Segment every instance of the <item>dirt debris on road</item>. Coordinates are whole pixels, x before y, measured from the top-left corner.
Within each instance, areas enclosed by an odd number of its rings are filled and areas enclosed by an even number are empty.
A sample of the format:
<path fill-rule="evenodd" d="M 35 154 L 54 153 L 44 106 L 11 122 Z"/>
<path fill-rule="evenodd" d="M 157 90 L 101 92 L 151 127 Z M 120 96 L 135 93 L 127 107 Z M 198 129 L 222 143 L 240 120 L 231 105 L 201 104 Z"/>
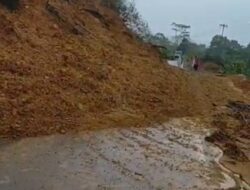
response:
<path fill-rule="evenodd" d="M 246 104 L 242 102 L 229 102 L 225 111 L 215 115 L 213 123 L 212 123 L 216 130 L 211 136 L 206 138 L 206 140 L 213 143 L 217 145 L 222 149 L 224 153 L 224 157 L 221 161 L 226 167 L 238 174 L 250 185 L 250 124 L 250 104 Z"/>
<path fill-rule="evenodd" d="M 89 173 L 84 173 L 86 166 L 90 171 L 102 169 L 101 180 L 105 180 L 105 185 L 114 179 L 118 174 L 124 177 L 125 183 L 130 182 L 129 187 L 136 185 L 146 185 L 148 189 L 152 189 L 150 182 L 147 177 L 154 179 L 154 189 L 160 178 L 163 185 L 171 187 L 162 177 L 160 169 L 165 169 L 165 175 L 173 172 L 173 165 L 183 168 L 176 172 L 176 176 L 170 176 L 169 183 L 174 178 L 176 187 L 187 187 L 185 182 L 189 183 L 188 188 L 204 187 L 208 178 L 211 185 L 220 187 L 220 181 L 226 177 L 221 176 L 211 180 L 207 174 L 218 174 L 219 169 L 210 162 L 206 163 L 203 159 L 211 156 L 215 158 L 218 154 L 213 154 L 202 147 L 196 147 L 197 143 L 204 144 L 203 134 L 196 135 L 173 128 L 163 127 L 144 129 L 130 129 L 136 126 L 149 126 L 149 124 L 162 123 L 171 118 L 193 117 L 193 119 L 202 118 L 213 118 L 212 127 L 217 131 L 205 139 L 219 146 L 224 152 L 223 165 L 240 175 L 245 181 L 250 182 L 249 170 L 250 166 L 250 133 L 249 129 L 250 111 L 250 82 L 246 79 L 232 78 L 204 73 L 192 73 L 168 66 L 162 63 L 158 51 L 150 45 L 137 40 L 130 32 L 116 13 L 100 4 L 98 0 L 65 1 L 61 0 L 21 0 L 19 9 L 12 12 L 8 11 L 4 6 L 0 5 L 0 137 L 13 138 L 34 137 L 59 133 L 65 135 L 58 137 L 42 137 L 35 139 L 23 139 L 19 143 L 11 145 L 9 152 L 7 146 L 2 146 L 1 159 L 16 157 L 16 146 L 22 149 L 21 156 L 23 160 L 17 163 L 15 159 L 0 162 L 5 170 L 0 175 L 2 179 L 1 183 L 11 183 L 7 179 L 16 178 L 15 174 L 25 173 L 40 182 L 40 177 L 36 170 L 36 162 L 32 163 L 34 168 L 28 167 L 27 155 L 38 147 L 38 151 L 28 158 L 32 161 L 35 154 L 40 167 L 44 161 L 44 154 L 51 161 L 47 167 L 52 166 L 59 170 L 51 170 L 51 175 L 56 176 L 49 185 L 54 185 L 55 180 L 60 186 L 64 179 L 63 172 L 56 172 L 65 169 L 76 172 L 74 164 L 83 163 L 88 165 L 82 167 L 81 173 L 76 180 L 77 185 L 83 178 L 88 182 Z M 134 158 L 133 162 L 125 160 L 123 164 L 128 167 L 120 167 L 120 155 L 130 154 L 128 159 L 135 153 L 139 153 L 139 159 Z M 110 145 L 122 146 L 118 149 L 119 154 L 117 160 L 111 161 L 115 153 L 109 151 Z M 70 137 L 64 141 L 69 132 L 83 132 L 83 138 L 79 137 L 76 141 Z M 102 162 L 99 167 L 93 169 L 92 161 L 97 158 Z M 5 171 L 15 170 L 9 178 L 5 178 Z M 11 167 L 4 163 L 10 163 L 18 167 L 18 172 Z M 21 176 L 18 181 L 23 185 L 32 185 L 32 183 L 24 183 Z M 93 144 L 97 149 L 95 153 L 89 143 L 94 140 Z M 128 173 L 132 176 L 125 176 L 119 173 L 121 168 L 124 173 Z M 107 174 L 103 164 L 107 164 L 110 174 Z M 229 186 L 234 186 L 234 181 L 229 177 Z M 160 165 L 154 168 L 149 162 L 153 158 L 153 164 Z M 174 149 L 168 144 L 179 147 L 179 152 Z M 110 170 L 115 165 L 119 166 L 117 171 Z M 69 159 L 74 163 L 72 167 L 68 167 Z M 131 142 L 136 148 L 129 151 Z M 180 171 L 184 175 L 180 178 L 176 177 Z M 59 159 L 65 165 L 55 164 Z M 51 145 L 43 144 L 46 138 Z M 68 156 L 65 160 L 60 150 Z M 79 161 L 72 159 L 72 155 L 78 157 Z M 189 163 L 194 164 L 194 168 L 188 168 Z M 173 123 L 176 128 L 183 127 L 184 123 L 180 126 Z M 178 165 L 177 159 L 186 164 Z M 59 150 L 55 154 L 50 152 L 55 149 Z M 153 170 L 144 172 L 144 167 Z M 136 170 L 126 170 L 135 166 Z M 79 150 L 78 140 L 82 142 Z M 107 154 L 108 160 L 100 150 Z M 27 164 L 27 168 L 22 168 L 23 164 Z M 160 172 L 157 177 L 154 170 Z M 72 149 L 80 151 L 72 153 Z M 192 176 L 190 172 L 198 172 Z M 194 170 L 196 163 L 199 167 Z M 208 169 L 203 173 L 201 169 Z M 90 154 L 88 159 L 85 153 Z M 90 142 L 85 142 L 88 137 Z M 61 181 L 57 181 L 57 175 Z M 44 150 L 43 155 L 39 152 Z M 106 130 L 102 128 L 113 128 Z M 106 142 L 105 146 L 101 140 Z M 135 165 L 127 166 L 131 163 Z M 140 164 L 145 166 L 140 168 Z M 173 156 L 172 160 L 168 159 Z"/>

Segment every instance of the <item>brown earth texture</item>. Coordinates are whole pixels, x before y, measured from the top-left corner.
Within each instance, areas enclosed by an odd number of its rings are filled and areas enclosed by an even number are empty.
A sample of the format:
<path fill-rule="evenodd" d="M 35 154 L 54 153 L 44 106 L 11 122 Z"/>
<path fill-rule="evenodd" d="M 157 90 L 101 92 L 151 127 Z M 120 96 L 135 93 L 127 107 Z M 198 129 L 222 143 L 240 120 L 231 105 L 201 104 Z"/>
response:
<path fill-rule="evenodd" d="M 4 6 L 0 4 L 0 137 L 7 138 L 18 138 L 90 130 L 96 130 L 109 127 L 123 127 L 144 126 L 154 123 L 162 122 L 174 117 L 192 117 L 204 119 L 215 132 L 205 139 L 219 146 L 224 152 L 224 156 L 221 161 L 223 165 L 241 176 L 245 182 L 250 183 L 250 129 L 250 82 L 243 76 L 236 76 L 226 77 L 204 72 L 197 73 L 189 72 L 166 65 L 155 48 L 138 40 L 128 29 L 116 13 L 105 7 L 97 0 L 21 0 L 18 10 L 11 12 Z"/>
<path fill-rule="evenodd" d="M 19 9 L 12 13 L 0 4 L 0 137 L 24 137 L 44 135 L 89 129 L 99 129 L 105 127 L 119 127 L 144 125 L 151 122 L 159 122 L 172 117 L 201 116 L 212 114 L 216 107 L 226 105 L 230 101 L 245 101 L 241 92 L 231 88 L 230 79 L 208 75 L 192 74 L 163 64 L 156 49 L 137 40 L 128 30 L 116 13 L 104 7 L 96 0 L 22 0 Z"/>

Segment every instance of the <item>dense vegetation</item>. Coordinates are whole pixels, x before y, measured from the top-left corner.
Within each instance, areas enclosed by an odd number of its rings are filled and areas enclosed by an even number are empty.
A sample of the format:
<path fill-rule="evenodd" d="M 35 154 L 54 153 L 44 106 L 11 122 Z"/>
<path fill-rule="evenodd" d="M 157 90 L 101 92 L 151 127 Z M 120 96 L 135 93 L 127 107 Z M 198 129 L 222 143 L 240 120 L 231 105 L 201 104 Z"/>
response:
<path fill-rule="evenodd" d="M 250 77 L 250 44 L 246 47 L 242 46 L 235 40 L 230 40 L 226 37 L 218 35 L 214 36 L 211 41 L 209 48 L 202 44 L 197 44 L 189 39 L 183 38 L 181 43 L 179 44 L 174 43 L 169 40 L 162 34 L 151 35 L 150 42 L 167 47 L 168 50 L 161 53 L 164 53 L 164 57 L 168 58 L 177 50 L 182 51 L 186 59 L 189 59 L 195 56 L 197 56 L 204 60 L 204 62 L 212 62 L 217 64 L 222 67 L 225 74 L 243 74 Z"/>
<path fill-rule="evenodd" d="M 250 43 L 246 48 L 241 45 L 235 40 L 230 40 L 226 37 L 223 37 L 218 35 L 214 37 L 213 38 L 210 45 L 210 46 L 206 51 L 204 58 L 204 59 L 213 61 L 214 62 L 220 65 L 224 68 L 225 73 L 234 74 L 244 74 L 248 76 L 250 76 Z"/>
<path fill-rule="evenodd" d="M 151 33 L 149 28 L 147 22 L 144 21 L 138 11 L 133 0 L 132 1 L 126 0 L 102 0 L 102 3 L 112 9 L 116 11 L 120 15 L 124 22 L 131 31 L 135 34 L 141 39 L 146 39 Z"/>

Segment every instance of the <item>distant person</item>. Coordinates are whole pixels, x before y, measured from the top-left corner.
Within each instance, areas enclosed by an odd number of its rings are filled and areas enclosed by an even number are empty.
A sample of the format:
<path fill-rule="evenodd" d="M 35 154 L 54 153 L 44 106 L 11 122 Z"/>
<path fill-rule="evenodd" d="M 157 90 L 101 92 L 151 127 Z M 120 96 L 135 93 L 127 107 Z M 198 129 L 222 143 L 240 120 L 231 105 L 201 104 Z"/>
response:
<path fill-rule="evenodd" d="M 195 56 L 193 60 L 193 61 L 192 65 L 194 70 L 197 71 L 198 71 L 199 67 L 199 60 L 197 56 Z"/>

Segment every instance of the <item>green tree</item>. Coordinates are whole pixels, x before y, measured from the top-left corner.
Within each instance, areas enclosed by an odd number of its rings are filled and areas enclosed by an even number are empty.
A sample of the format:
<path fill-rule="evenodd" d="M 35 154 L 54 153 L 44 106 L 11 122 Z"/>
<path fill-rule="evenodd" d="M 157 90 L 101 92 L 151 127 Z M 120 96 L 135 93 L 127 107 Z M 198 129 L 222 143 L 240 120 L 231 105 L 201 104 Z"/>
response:
<path fill-rule="evenodd" d="M 202 58 L 205 54 L 206 50 L 206 46 L 202 44 L 197 44 L 186 38 L 184 38 L 178 47 L 177 50 L 182 51 L 183 54 L 188 58 L 190 58 L 194 56 L 198 56 Z"/>
<path fill-rule="evenodd" d="M 230 40 L 226 37 L 221 36 L 217 35 L 218 36 L 214 36 L 209 47 L 206 52 L 206 59 L 214 62 L 223 66 L 225 73 L 234 74 L 244 74 L 250 76 L 250 55 L 249 57 L 250 49 L 250 45 L 245 48 L 238 43 L 238 41 L 234 40 Z"/>

